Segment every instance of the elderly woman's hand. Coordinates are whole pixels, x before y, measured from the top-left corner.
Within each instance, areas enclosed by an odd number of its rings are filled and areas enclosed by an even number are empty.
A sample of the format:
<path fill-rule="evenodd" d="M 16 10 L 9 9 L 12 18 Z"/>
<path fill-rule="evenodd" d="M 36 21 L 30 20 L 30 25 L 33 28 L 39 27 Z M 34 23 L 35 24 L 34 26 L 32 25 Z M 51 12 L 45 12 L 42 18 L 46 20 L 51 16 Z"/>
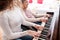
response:
<path fill-rule="evenodd" d="M 46 17 L 41 17 L 40 20 L 41 21 L 46 23 L 48 20 L 48 18 Z"/>
<path fill-rule="evenodd" d="M 51 15 L 49 14 L 45 14 L 44 17 L 51 17 Z"/>
<path fill-rule="evenodd" d="M 41 32 L 44 28 L 44 26 L 38 25 L 33 26 L 38 30 L 41 30 Z"/>

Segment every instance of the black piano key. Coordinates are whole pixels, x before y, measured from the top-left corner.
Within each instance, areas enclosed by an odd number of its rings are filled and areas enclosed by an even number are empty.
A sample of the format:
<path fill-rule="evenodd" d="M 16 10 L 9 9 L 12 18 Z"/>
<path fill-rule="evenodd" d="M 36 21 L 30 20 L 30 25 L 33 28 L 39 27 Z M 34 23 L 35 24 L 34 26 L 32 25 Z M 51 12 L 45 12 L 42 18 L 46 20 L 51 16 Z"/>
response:
<path fill-rule="evenodd" d="M 46 35 L 41 35 L 40 38 L 46 39 Z"/>
<path fill-rule="evenodd" d="M 48 32 L 48 30 L 44 30 L 41 32 Z"/>
<path fill-rule="evenodd" d="M 41 34 L 47 35 L 48 32 L 44 31 L 43 30 Z"/>
<path fill-rule="evenodd" d="M 51 19 L 50 19 L 46 22 L 49 23 L 51 22 Z"/>
<path fill-rule="evenodd" d="M 52 17 L 51 17 L 47 20 L 50 21 L 52 20 Z"/>
<path fill-rule="evenodd" d="M 51 22 L 51 19 L 49 19 L 48 22 Z"/>
<path fill-rule="evenodd" d="M 45 23 L 48 25 L 50 25 L 50 22 L 47 22 L 49 23 Z"/>
<path fill-rule="evenodd" d="M 50 28 L 50 25 L 47 25 L 46 23 L 45 27 Z"/>
<path fill-rule="evenodd" d="M 52 17 L 48 18 L 48 21 L 51 21 L 52 19 Z"/>
<path fill-rule="evenodd" d="M 52 19 L 52 17 L 47 20 L 49 21 L 53 20 Z"/>
<path fill-rule="evenodd" d="M 51 23 L 51 21 L 47 21 L 49 22 L 45 23 L 50 25 Z"/>
<path fill-rule="evenodd" d="M 50 29 L 46 27 L 43 29 L 48 31 Z"/>

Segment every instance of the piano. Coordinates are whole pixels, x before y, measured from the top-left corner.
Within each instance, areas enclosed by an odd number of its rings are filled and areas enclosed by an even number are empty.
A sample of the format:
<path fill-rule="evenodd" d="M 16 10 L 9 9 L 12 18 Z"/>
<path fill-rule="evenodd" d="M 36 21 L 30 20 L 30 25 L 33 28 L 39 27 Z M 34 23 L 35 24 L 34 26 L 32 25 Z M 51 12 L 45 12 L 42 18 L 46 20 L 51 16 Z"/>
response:
<path fill-rule="evenodd" d="M 49 32 L 49 30 L 51 23 L 54 13 L 55 12 L 47 12 L 47 14 L 53 15 L 49 18 L 48 19 L 47 23 L 46 23 L 44 28 L 41 33 L 41 36 L 37 39 L 40 40 L 46 40 Z"/>
<path fill-rule="evenodd" d="M 59 15 L 59 11 L 57 10 L 53 12 L 51 11 L 52 12 L 47 12 L 47 14 L 53 15 L 49 18 L 48 19 L 47 23 L 46 23 L 44 28 L 41 33 L 40 37 L 39 37 L 36 39 L 34 38 L 33 40 L 57 40 L 58 29 L 58 25 Z"/>
<path fill-rule="evenodd" d="M 58 35 L 59 37 L 58 33 L 59 35 L 58 31 L 59 32 L 58 28 L 59 29 L 58 23 L 59 25 L 59 8 L 58 8 L 55 10 L 56 9 L 47 11 L 47 14 L 53 15 L 49 18 L 48 19 L 48 20 L 46 24 L 43 23 L 45 26 L 41 33 L 40 37 L 36 38 L 38 39 L 34 38 L 32 39 L 35 40 L 58 40 Z M 27 29 L 28 29 L 28 28 L 27 27 Z"/>

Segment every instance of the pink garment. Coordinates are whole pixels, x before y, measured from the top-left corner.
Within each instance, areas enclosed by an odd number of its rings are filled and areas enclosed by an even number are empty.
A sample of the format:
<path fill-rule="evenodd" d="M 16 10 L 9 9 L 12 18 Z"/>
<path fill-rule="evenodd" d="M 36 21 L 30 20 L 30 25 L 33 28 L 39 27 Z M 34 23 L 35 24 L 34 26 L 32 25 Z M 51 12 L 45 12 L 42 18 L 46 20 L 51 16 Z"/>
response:
<path fill-rule="evenodd" d="M 25 10 L 25 13 L 28 18 L 35 18 L 31 11 L 27 10 Z"/>

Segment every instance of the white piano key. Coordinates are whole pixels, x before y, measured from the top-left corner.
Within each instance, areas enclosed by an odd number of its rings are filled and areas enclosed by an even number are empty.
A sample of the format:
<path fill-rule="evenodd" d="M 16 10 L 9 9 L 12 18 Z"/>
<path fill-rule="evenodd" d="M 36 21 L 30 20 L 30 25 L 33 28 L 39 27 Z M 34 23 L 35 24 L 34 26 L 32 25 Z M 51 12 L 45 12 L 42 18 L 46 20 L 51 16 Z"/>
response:
<path fill-rule="evenodd" d="M 45 26 L 46 23 L 44 22 L 42 22 L 41 26 Z"/>
<path fill-rule="evenodd" d="M 44 40 L 46 39 L 40 38 L 37 39 L 40 40 Z"/>

